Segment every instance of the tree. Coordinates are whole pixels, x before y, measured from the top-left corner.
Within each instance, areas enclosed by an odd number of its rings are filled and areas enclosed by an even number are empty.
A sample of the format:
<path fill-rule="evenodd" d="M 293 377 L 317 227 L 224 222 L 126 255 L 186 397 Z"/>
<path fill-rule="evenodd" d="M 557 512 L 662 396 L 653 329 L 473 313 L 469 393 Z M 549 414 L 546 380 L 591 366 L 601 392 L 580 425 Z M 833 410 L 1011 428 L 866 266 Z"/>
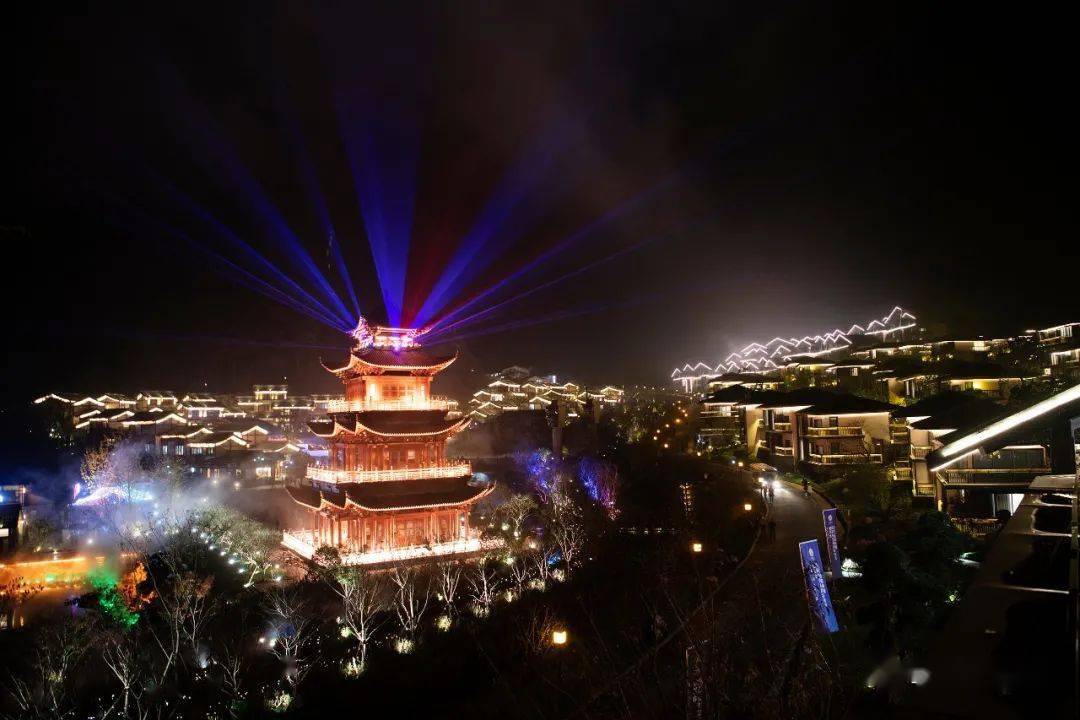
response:
<path fill-rule="evenodd" d="M 125 718 L 129 717 L 130 701 L 134 698 L 137 704 L 141 695 L 138 686 L 142 665 L 139 661 L 137 647 L 132 634 L 121 632 L 112 632 L 106 636 L 101 658 L 105 665 L 121 685 L 122 693 L 122 713 Z"/>
<path fill-rule="evenodd" d="M 265 610 L 273 628 L 268 646 L 270 652 L 285 665 L 284 678 L 295 697 L 298 688 L 312 668 L 317 657 L 317 623 L 306 602 L 296 588 L 276 588 L 268 594 L 265 604 Z"/>
<path fill-rule="evenodd" d="M 396 646 L 399 652 L 410 652 L 415 643 L 421 621 L 430 601 L 431 589 L 430 577 L 422 576 L 415 566 L 396 565 L 388 576 L 395 589 L 394 598 L 394 605 L 401 632 Z"/>
<path fill-rule="evenodd" d="M 387 602 L 385 581 L 378 575 L 362 569 L 353 567 L 338 568 L 329 584 L 341 601 L 342 611 L 342 625 L 348 630 L 348 634 L 357 641 L 359 652 L 357 675 L 366 667 L 367 651 L 382 623 L 378 619 L 380 612 L 386 608 Z"/>
<path fill-rule="evenodd" d="M 98 487 L 116 485 L 116 469 L 113 456 L 118 440 L 116 436 L 106 436 L 95 446 L 88 447 L 85 451 L 80 466 L 80 474 L 83 485 L 87 490 L 92 490 Z"/>
<path fill-rule="evenodd" d="M 281 538 L 279 532 L 259 522 L 252 520 L 230 508 L 219 506 L 200 513 L 194 517 L 192 525 L 207 547 L 211 547 L 228 557 L 229 564 L 235 567 L 238 574 L 245 576 L 244 587 L 252 587 L 257 581 L 278 577 L 272 554 L 278 549 Z"/>
<path fill-rule="evenodd" d="M 535 569 L 535 582 L 540 590 L 544 589 L 550 576 L 554 553 L 548 546 L 536 543 L 535 547 L 529 551 L 528 557 Z"/>
<path fill-rule="evenodd" d="M 501 583 L 497 573 L 497 564 L 491 556 L 486 555 L 479 558 L 473 566 L 468 578 L 473 601 L 474 613 L 481 617 L 485 616 L 489 613 Z"/>
<path fill-rule="evenodd" d="M 95 637 L 93 620 L 89 618 L 77 618 L 44 625 L 38 632 L 33 657 L 33 680 L 29 682 L 21 678 L 14 679 L 10 691 L 13 701 L 20 711 L 20 717 L 63 717 L 68 711 L 68 698 L 78 665 L 93 643 Z"/>
<path fill-rule="evenodd" d="M 496 508 L 495 515 L 497 521 L 506 525 L 514 538 L 520 538 L 523 534 L 525 521 L 539 508 L 533 498 L 525 494 L 516 494 Z"/>
<path fill-rule="evenodd" d="M 568 578 L 576 560 L 585 544 L 586 534 L 580 512 L 569 493 L 561 491 L 551 493 L 547 504 L 548 508 L 549 524 L 548 530 L 565 566 Z"/>
<path fill-rule="evenodd" d="M 616 502 L 620 482 L 618 469 L 614 463 L 605 460 L 593 458 L 583 458 L 579 464 L 579 478 L 590 499 L 598 505 L 610 519 L 614 519 L 618 513 Z"/>
<path fill-rule="evenodd" d="M 0 585 L 0 616 L 7 616 L 10 628 L 15 610 L 29 600 L 45 589 L 43 584 L 28 582 L 21 578 L 12 578 Z"/>
<path fill-rule="evenodd" d="M 462 565 L 460 561 L 453 560 L 437 564 L 436 580 L 441 598 L 446 610 L 448 617 L 453 618 L 457 612 L 455 601 L 458 593 L 462 572 Z"/>

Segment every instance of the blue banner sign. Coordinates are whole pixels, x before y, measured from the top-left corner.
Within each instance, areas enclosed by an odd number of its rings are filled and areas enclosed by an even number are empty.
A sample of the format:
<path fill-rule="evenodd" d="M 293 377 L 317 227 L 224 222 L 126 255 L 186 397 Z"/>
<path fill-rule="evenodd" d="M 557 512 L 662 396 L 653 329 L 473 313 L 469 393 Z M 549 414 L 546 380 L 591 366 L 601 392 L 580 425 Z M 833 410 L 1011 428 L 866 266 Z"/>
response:
<path fill-rule="evenodd" d="M 823 511 L 823 518 L 825 533 L 825 540 L 833 581 L 837 580 L 841 577 L 842 563 L 838 546 L 837 531 L 837 508 L 831 508 Z"/>
<path fill-rule="evenodd" d="M 824 573 L 818 541 L 815 539 L 799 543 L 799 549 L 810 610 L 819 631 L 829 633 L 836 632 L 839 628 L 832 604 L 830 594 L 824 578 Z"/>

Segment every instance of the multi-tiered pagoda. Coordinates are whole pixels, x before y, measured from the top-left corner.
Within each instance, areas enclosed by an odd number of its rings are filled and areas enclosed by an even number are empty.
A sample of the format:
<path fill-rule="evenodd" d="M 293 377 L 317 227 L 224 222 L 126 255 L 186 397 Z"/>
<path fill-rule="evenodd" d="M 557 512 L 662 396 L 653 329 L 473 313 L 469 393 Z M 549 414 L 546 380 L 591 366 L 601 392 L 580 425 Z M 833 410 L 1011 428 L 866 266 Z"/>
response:
<path fill-rule="evenodd" d="M 477 481 L 469 463 L 446 458 L 447 438 L 468 426 L 453 402 L 430 395 L 431 378 L 455 361 L 457 353 L 441 354 L 421 349 L 418 330 L 368 326 L 363 320 L 353 333 L 356 343 L 345 365 L 327 369 L 344 381 L 345 400 L 328 405 L 328 418 L 309 422 L 310 430 L 329 441 L 328 467 L 309 467 L 304 485 L 287 489 L 294 500 L 309 512 L 307 528 L 285 533 L 285 546 L 308 558 L 321 546 L 335 547 L 348 564 L 367 564 L 438 555 L 472 553 L 481 549 L 480 533 L 469 525 L 470 507 L 493 489 L 490 483 Z"/>

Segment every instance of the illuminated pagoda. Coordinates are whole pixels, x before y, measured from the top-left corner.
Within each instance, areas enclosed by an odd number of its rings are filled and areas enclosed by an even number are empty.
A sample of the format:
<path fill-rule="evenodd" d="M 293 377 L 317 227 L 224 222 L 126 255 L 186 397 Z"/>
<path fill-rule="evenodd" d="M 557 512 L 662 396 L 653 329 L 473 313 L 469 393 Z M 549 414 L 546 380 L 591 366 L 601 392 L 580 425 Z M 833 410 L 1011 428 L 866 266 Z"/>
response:
<path fill-rule="evenodd" d="M 469 526 L 470 507 L 493 490 L 493 484 L 473 475 L 471 464 L 446 458 L 446 441 L 471 422 L 456 411 L 456 402 L 430 395 L 431 379 L 456 360 L 456 353 L 438 354 L 422 349 L 419 340 L 424 330 L 368 326 L 363 319 L 352 335 L 356 342 L 345 365 L 327 369 L 342 380 L 345 387 L 345 399 L 327 404 L 328 417 L 308 423 L 315 434 L 328 440 L 328 467 L 308 467 L 304 485 L 287 489 L 294 501 L 307 511 L 308 521 L 304 530 L 285 532 L 284 545 L 309 559 L 320 546 L 336 547 L 346 564 L 375 564 L 415 558 L 473 553 L 484 549 L 491 541 L 481 541 L 479 531 Z"/>

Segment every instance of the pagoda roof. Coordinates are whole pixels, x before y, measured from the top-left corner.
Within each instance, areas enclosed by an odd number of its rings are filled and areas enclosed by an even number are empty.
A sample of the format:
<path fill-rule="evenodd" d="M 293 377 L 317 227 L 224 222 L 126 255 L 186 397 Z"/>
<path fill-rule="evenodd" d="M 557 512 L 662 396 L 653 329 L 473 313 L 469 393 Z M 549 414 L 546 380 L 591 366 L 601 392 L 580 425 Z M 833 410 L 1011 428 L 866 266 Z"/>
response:
<path fill-rule="evenodd" d="M 371 347 L 360 350 L 353 350 L 346 364 L 338 367 L 332 367 L 325 364 L 326 369 L 340 377 L 348 377 L 367 374 L 381 374 L 387 372 L 409 372 L 434 373 L 443 370 L 456 360 L 457 352 L 437 353 L 416 347 L 396 349 Z"/>
<path fill-rule="evenodd" d="M 321 490 L 313 486 L 287 487 L 288 492 L 295 502 L 316 509 L 355 509 L 374 512 L 385 512 L 453 506 L 470 503 L 490 493 L 494 488 L 494 484 L 483 486 L 472 486 L 470 476 L 465 477 L 359 483 L 344 483 L 334 486 L 334 490 Z"/>
<path fill-rule="evenodd" d="M 324 437 L 334 436 L 343 431 L 356 434 L 365 433 L 384 436 L 432 436 L 455 432 L 463 429 L 469 422 L 469 418 L 459 417 L 448 417 L 445 410 L 401 410 L 399 411 L 374 411 L 335 413 L 332 419 L 323 419 L 309 422 L 309 428 L 317 435 Z"/>

